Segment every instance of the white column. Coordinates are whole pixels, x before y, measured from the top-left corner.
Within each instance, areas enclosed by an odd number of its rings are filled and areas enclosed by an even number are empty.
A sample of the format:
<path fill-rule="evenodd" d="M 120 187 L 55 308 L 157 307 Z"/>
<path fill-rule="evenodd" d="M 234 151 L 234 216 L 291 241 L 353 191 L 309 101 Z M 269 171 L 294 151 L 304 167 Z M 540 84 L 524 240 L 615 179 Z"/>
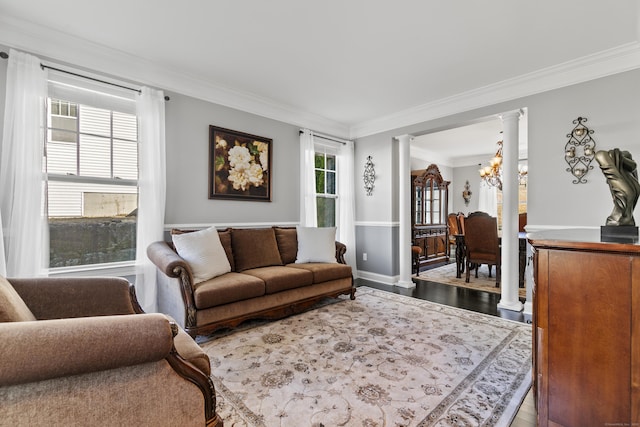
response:
<path fill-rule="evenodd" d="M 396 138 L 399 140 L 399 177 L 398 181 L 399 207 L 399 266 L 400 274 L 399 279 L 396 285 L 400 287 L 407 288 L 415 287 L 415 283 L 411 279 L 411 196 L 410 175 L 411 177 L 410 162 L 410 135 L 403 135 Z"/>
<path fill-rule="evenodd" d="M 498 305 L 499 308 L 522 312 L 523 306 L 519 299 L 519 250 L 518 227 L 518 166 L 519 144 L 519 119 L 522 113 L 517 110 L 505 113 L 501 117 L 503 128 L 503 155 L 502 178 L 503 203 L 502 218 L 502 253 L 501 300 Z"/>

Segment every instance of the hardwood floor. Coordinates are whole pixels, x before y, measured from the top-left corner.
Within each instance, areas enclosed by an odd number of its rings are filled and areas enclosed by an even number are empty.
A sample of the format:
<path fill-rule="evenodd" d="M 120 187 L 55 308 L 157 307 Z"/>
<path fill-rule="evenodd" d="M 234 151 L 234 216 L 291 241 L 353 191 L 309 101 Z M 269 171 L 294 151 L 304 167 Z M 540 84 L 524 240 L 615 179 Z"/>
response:
<path fill-rule="evenodd" d="M 366 286 L 451 306 L 465 309 L 525 323 L 531 323 L 531 317 L 522 313 L 497 308 L 501 295 L 432 282 L 417 281 L 415 288 L 406 289 L 361 279 L 356 279 L 356 286 Z M 530 389 L 519 409 L 510 427 L 532 427 L 536 425 L 536 412 L 532 393 Z"/>

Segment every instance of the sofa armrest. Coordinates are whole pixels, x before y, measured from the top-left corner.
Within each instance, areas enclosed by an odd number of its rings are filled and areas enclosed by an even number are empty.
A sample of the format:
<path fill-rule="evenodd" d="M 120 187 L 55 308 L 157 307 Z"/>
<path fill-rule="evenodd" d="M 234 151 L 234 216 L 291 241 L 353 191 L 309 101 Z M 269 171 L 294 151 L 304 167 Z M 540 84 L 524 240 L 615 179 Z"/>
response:
<path fill-rule="evenodd" d="M 165 359 L 172 351 L 173 341 L 173 334 L 169 320 L 163 314 L 141 314 L 125 316 L 107 316 L 84 318 L 61 319 L 26 322 L 14 322 L 0 323 L 0 340 L 3 344 L 0 349 L 0 386 L 12 385 L 136 365 Z"/>
<path fill-rule="evenodd" d="M 336 241 L 335 243 L 336 249 L 336 258 L 337 262 L 342 264 L 346 264 L 346 262 L 344 256 L 347 250 L 346 245 L 340 242 Z"/>
<path fill-rule="evenodd" d="M 55 278 L 8 278 L 9 281 L 38 320 L 65 318 L 128 314 L 132 314 L 136 312 L 137 301 L 132 287 L 126 279 L 114 277 L 89 277 Z"/>
<path fill-rule="evenodd" d="M 158 241 L 149 245 L 147 249 L 147 255 L 151 261 L 155 264 L 160 271 L 169 277 L 175 278 L 179 277 L 186 271 L 191 279 L 192 273 L 188 263 L 173 250 L 166 241 Z"/>

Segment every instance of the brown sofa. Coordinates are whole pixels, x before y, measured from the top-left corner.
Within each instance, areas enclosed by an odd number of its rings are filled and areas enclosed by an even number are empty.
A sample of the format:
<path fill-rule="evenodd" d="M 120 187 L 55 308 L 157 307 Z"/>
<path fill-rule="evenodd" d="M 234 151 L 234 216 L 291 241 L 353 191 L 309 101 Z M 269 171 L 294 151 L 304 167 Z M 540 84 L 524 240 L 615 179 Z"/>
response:
<path fill-rule="evenodd" d="M 158 303 L 160 312 L 171 315 L 191 336 L 207 334 L 219 328 L 234 327 L 247 319 L 256 318 L 276 319 L 307 309 L 322 298 L 348 294 L 355 300 L 355 291 L 351 268 L 344 261 L 345 245 L 335 241 L 335 263 L 322 262 L 296 263 L 298 244 L 296 228 L 273 227 L 251 229 L 231 228 L 217 231 L 231 268 L 230 272 L 199 283 L 194 283 L 191 267 L 176 251 L 171 243 L 163 241 L 152 243 L 146 253 L 158 268 Z M 175 235 L 185 231 L 172 230 Z"/>
<path fill-rule="evenodd" d="M 215 390 L 210 378 L 209 358 L 192 339 L 164 314 L 141 314 L 132 288 L 124 278 L 66 278 L 0 279 L 0 425 L 112 426 L 116 425 L 147 426 L 223 426 L 215 410 Z"/>

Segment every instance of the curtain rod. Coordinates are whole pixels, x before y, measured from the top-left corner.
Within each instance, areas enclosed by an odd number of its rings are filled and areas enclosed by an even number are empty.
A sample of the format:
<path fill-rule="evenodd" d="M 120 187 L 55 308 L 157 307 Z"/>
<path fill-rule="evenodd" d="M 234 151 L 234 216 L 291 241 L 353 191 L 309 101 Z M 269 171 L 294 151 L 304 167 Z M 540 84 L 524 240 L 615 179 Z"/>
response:
<path fill-rule="evenodd" d="M 64 73 L 78 77 L 94 81 L 101 83 L 110 85 L 124 89 L 133 91 L 141 94 L 141 90 L 103 80 L 92 77 L 61 69 L 40 63 L 41 68 L 48 69 Z M 4 51 L 0 53 L 0 58 L 5 59 L 9 58 L 9 55 Z M 170 100 L 169 96 L 164 96 L 165 102 Z"/>
<path fill-rule="evenodd" d="M 333 137 L 313 132 L 313 136 L 319 138 L 336 142 L 341 144 L 346 145 L 347 141 L 343 139 L 338 139 L 337 137 Z M 300 129 L 298 134 L 302 134 L 304 131 Z"/>

